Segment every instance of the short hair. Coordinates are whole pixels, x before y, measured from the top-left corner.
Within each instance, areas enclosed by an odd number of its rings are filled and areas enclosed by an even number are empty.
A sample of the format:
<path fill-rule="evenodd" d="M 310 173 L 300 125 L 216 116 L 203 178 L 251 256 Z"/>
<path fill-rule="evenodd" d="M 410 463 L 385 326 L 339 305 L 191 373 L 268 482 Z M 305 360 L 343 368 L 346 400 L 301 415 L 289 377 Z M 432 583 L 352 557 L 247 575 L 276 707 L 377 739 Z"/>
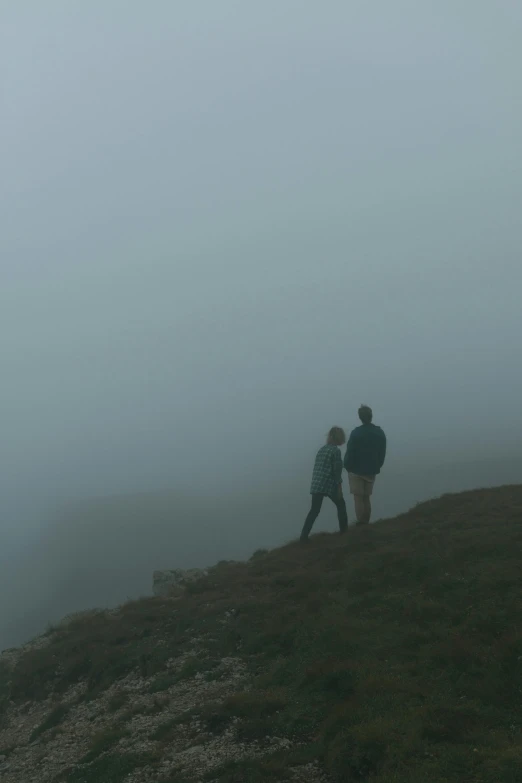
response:
<path fill-rule="evenodd" d="M 358 414 L 360 419 L 363 424 L 367 424 L 371 423 L 373 418 L 373 414 L 372 410 L 369 406 L 362 404 L 359 409 Z"/>
<path fill-rule="evenodd" d="M 346 436 L 343 428 L 335 426 L 330 429 L 327 438 L 329 444 L 340 446 L 346 442 Z"/>

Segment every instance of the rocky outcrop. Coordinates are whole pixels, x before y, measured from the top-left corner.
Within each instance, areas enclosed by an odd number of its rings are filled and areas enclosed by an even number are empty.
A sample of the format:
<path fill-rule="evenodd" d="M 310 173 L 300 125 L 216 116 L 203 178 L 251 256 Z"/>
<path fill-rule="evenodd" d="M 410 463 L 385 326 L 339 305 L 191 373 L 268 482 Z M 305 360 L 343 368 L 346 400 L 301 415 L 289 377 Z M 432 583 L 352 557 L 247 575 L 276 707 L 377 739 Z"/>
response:
<path fill-rule="evenodd" d="M 156 570 L 153 574 L 153 594 L 156 596 L 166 596 L 175 597 L 181 595 L 185 590 L 187 585 L 205 577 L 208 575 L 208 571 L 204 569 L 176 569 L 172 570 Z"/>

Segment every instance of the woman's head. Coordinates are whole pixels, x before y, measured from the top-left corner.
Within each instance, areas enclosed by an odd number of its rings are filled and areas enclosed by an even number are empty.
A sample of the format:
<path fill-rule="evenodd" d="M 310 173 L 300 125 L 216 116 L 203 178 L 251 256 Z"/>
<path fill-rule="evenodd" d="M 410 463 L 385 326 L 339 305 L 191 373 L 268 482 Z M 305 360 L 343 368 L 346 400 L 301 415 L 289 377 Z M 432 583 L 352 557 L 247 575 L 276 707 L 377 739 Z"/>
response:
<path fill-rule="evenodd" d="M 346 438 L 344 430 L 341 427 L 335 426 L 330 429 L 327 438 L 327 443 L 331 445 L 341 446 L 346 442 Z"/>

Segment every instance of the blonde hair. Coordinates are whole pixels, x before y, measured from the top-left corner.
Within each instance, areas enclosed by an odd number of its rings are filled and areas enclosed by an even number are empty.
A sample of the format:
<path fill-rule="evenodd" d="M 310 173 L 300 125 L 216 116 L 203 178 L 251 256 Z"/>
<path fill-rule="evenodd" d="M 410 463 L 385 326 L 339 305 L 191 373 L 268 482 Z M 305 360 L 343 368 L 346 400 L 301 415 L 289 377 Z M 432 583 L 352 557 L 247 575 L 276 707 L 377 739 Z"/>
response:
<path fill-rule="evenodd" d="M 345 431 L 341 427 L 335 426 L 329 430 L 327 438 L 327 443 L 333 445 L 341 446 L 346 442 L 346 438 Z"/>

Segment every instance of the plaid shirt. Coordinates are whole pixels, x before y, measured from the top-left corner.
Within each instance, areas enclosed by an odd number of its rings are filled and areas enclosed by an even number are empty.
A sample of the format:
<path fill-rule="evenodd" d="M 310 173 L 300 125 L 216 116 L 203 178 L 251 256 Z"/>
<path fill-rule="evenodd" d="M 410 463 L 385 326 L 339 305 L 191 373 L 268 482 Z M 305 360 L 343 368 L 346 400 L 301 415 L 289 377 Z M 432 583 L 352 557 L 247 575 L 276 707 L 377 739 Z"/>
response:
<path fill-rule="evenodd" d="M 320 449 L 316 456 L 310 492 L 312 494 L 320 494 L 332 496 L 337 492 L 339 486 L 342 482 L 342 469 L 343 467 L 340 449 L 336 446 L 328 444 Z"/>

